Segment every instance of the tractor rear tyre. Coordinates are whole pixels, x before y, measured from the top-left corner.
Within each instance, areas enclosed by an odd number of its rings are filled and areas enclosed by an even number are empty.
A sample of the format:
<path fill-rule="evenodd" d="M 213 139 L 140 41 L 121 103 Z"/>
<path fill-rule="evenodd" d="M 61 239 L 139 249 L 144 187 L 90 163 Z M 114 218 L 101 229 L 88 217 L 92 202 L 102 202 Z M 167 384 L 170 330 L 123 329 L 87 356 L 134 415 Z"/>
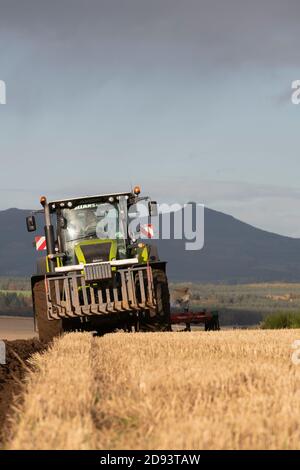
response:
<path fill-rule="evenodd" d="M 51 342 L 55 337 L 60 335 L 63 331 L 62 324 L 62 320 L 48 320 L 47 309 L 45 283 L 44 279 L 37 281 L 34 285 L 33 289 L 34 303 L 35 315 L 38 331 L 40 341 L 47 343 Z"/>

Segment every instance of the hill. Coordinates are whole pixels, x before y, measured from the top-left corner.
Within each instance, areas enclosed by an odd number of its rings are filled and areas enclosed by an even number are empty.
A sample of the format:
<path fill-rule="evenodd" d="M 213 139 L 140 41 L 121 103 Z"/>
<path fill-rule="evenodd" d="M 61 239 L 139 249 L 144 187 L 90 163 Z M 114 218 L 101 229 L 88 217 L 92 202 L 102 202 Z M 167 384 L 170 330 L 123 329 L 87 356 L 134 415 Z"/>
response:
<path fill-rule="evenodd" d="M 248 282 L 270 282 L 274 281 L 291 282 L 300 280 L 300 240 L 275 234 L 259 229 L 220 212 L 205 208 L 204 237 L 204 248 L 199 251 L 185 251 L 183 240 L 172 240 L 168 241 L 162 240 L 158 241 L 160 252 L 168 262 L 168 271 L 172 280 L 177 281 L 187 280 L 191 281 L 241 283 Z"/>
<path fill-rule="evenodd" d="M 285 282 L 300 281 L 300 240 L 271 233 L 254 227 L 238 220 L 231 216 L 206 208 L 205 213 L 205 244 L 203 249 L 199 251 L 186 251 L 183 240 L 157 240 L 161 258 L 168 260 L 168 270 L 169 278 L 174 281 L 226 282 L 231 283 L 280 281 Z M 32 245 L 34 234 L 28 234 L 26 230 L 25 218 L 30 211 L 17 209 L 0 210 L 0 276 L 26 276 L 31 274 L 35 268 L 36 252 Z"/>

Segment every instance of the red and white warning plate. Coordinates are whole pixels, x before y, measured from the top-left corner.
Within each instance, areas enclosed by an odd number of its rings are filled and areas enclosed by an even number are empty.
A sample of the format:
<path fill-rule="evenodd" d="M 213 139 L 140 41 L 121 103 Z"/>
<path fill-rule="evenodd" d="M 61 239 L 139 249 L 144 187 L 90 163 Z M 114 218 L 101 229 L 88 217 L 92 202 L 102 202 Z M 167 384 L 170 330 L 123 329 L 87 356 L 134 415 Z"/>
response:
<path fill-rule="evenodd" d="M 154 228 L 153 224 L 142 224 L 144 225 L 140 225 L 140 230 L 141 238 L 153 238 L 154 236 Z"/>
<path fill-rule="evenodd" d="M 41 251 L 46 250 L 46 237 L 44 236 L 36 236 L 35 239 L 36 249 L 37 251 Z"/>

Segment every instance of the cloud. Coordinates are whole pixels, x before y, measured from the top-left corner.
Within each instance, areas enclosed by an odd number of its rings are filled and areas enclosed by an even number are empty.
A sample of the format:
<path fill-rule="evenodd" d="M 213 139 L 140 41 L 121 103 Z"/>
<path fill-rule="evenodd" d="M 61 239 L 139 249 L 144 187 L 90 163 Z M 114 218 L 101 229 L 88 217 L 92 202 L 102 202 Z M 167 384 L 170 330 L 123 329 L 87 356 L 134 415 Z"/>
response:
<path fill-rule="evenodd" d="M 260 226 L 285 233 L 299 233 L 295 219 L 299 204 L 300 190 L 286 187 L 229 181 L 199 179 L 197 174 L 203 174 L 197 163 L 197 159 L 207 162 L 207 175 L 216 175 L 249 179 L 247 157 L 253 167 L 270 178 L 269 169 L 263 168 L 262 159 L 275 156 L 279 162 L 282 148 L 291 167 L 298 165 L 293 149 L 284 147 L 284 136 L 292 124 L 275 115 L 281 134 L 271 127 L 273 107 L 268 115 L 264 102 L 251 116 L 252 109 L 243 106 L 241 115 L 235 101 L 242 98 L 236 92 L 237 83 L 249 94 L 249 102 L 255 102 L 256 82 L 250 86 L 252 78 L 263 81 L 266 76 L 258 71 L 268 67 L 272 78 L 278 70 L 294 68 L 299 64 L 299 30 L 300 0 L 255 0 L 248 2 L 237 0 L 68 0 L 0 0 L 0 78 L 7 82 L 9 97 L 1 125 L 1 155 L 7 160 L 2 173 L 2 184 L 11 185 L 2 191 L 2 208 L 12 205 L 36 206 L 41 192 L 53 197 L 76 194 L 123 189 L 138 172 L 148 174 L 139 181 L 147 192 L 163 200 L 196 200 Z M 258 140 L 249 146 L 246 134 L 252 135 L 252 126 L 275 135 L 265 137 L 268 144 Z M 165 180 L 159 179 L 158 168 L 174 154 L 177 161 Z M 90 185 L 82 183 L 82 160 L 93 165 L 93 175 L 84 174 Z M 232 106 L 221 102 L 218 115 L 218 101 L 214 91 L 232 96 Z M 188 177 L 178 177 L 185 169 L 180 159 L 186 149 L 189 157 Z M 279 105 L 290 101 L 289 89 L 273 98 Z M 241 139 L 244 146 L 240 160 L 227 157 L 239 151 Z M 103 169 L 114 176 L 96 184 Z M 58 170 L 68 179 L 63 185 L 59 183 Z M 292 179 L 298 168 L 285 173 L 286 179 Z M 42 157 L 45 162 L 51 161 L 45 178 Z M 165 107 L 168 111 L 164 122 L 159 122 Z M 213 102 L 213 107 L 202 98 L 208 95 Z M 30 189 L 19 189 L 26 180 Z M 47 189 L 39 188 L 43 180 Z M 213 167 L 223 168 L 217 174 Z M 139 168 L 137 162 L 147 163 Z M 248 80 L 248 71 L 253 72 Z"/>
<path fill-rule="evenodd" d="M 24 2 L 17 0 L 1 0 L 0 30 L 14 35 L 22 40 L 36 42 L 44 51 L 45 57 L 55 53 L 53 57 L 57 60 L 64 60 L 67 67 L 69 62 L 96 62 L 104 59 L 112 63 L 134 63 L 138 66 L 159 64 L 168 66 L 183 62 L 201 68 L 203 61 L 211 63 L 215 68 L 222 66 L 232 67 L 248 61 L 262 65 L 275 64 L 297 64 L 299 57 L 298 43 L 295 39 L 299 34 L 300 4 L 298 0 L 255 0 L 249 3 L 238 0 L 157 0 L 78 0 L 55 0 L 51 1 L 31 0 Z"/>
<path fill-rule="evenodd" d="M 293 199 L 300 199 L 300 189 L 268 184 L 258 184 L 246 182 L 236 181 L 204 180 L 200 178 L 196 180 L 191 174 L 190 181 L 185 177 L 175 177 L 173 181 L 169 183 L 166 181 L 157 181 L 157 190 L 161 198 L 177 197 L 182 200 L 191 199 L 200 202 L 204 202 L 208 204 L 217 204 L 223 202 L 232 203 L 237 201 L 242 202 L 251 202 L 258 200 L 270 198 Z"/>

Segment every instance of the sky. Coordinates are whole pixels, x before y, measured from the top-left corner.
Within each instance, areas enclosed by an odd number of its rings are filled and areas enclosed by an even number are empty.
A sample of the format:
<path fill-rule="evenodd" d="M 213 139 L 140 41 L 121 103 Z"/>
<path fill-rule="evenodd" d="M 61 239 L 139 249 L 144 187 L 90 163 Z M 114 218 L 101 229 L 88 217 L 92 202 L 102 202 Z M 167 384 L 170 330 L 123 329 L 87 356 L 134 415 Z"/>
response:
<path fill-rule="evenodd" d="M 234 216 L 260 228 L 289 236 L 300 237 L 300 159 L 299 138 L 300 106 L 291 103 L 291 82 L 300 78 L 300 0 L 184 0 L 17 0 L 0 0 L 0 79 L 6 83 L 6 105 L 0 105 L 0 211 L 11 207 L 36 208 L 41 194 L 54 198 L 127 190 L 136 184 L 141 185 L 143 192 L 162 202 L 183 202 L 193 200 Z"/>

